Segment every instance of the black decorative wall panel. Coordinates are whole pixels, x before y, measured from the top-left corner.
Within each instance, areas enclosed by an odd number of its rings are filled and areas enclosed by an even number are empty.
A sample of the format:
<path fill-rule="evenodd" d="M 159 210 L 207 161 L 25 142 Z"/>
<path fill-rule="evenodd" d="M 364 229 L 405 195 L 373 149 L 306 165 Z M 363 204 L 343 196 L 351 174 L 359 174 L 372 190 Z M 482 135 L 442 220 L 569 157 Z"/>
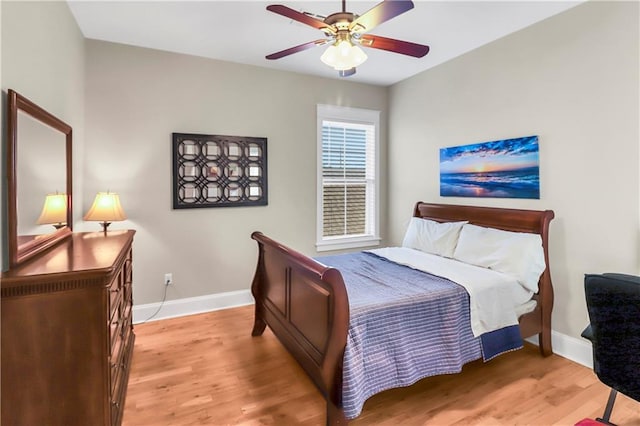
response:
<path fill-rule="evenodd" d="M 187 208 L 267 205 L 267 138 L 177 133 L 173 133 L 172 147 L 173 155 L 173 209 Z"/>

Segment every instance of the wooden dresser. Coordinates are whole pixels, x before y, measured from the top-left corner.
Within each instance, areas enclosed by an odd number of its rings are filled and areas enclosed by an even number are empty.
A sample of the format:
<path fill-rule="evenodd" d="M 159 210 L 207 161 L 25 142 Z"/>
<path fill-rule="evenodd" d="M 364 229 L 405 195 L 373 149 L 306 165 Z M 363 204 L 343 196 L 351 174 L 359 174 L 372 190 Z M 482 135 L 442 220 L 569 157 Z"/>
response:
<path fill-rule="evenodd" d="M 31 260 L 1 275 L 1 421 L 3 425 L 55 425 L 76 426 L 119 425 L 121 421 L 135 337 L 132 324 L 132 243 L 135 230 L 88 233 L 75 233 L 61 243 Z"/>

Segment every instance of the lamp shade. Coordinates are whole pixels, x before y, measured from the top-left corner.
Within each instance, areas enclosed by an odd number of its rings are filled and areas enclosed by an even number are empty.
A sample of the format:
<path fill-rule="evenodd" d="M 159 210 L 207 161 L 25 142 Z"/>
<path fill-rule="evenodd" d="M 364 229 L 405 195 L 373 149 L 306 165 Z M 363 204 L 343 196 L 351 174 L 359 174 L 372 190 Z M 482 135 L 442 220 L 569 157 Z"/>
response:
<path fill-rule="evenodd" d="M 361 64 L 367 59 L 367 55 L 359 47 L 354 45 L 349 40 L 341 40 L 329 46 L 321 57 L 321 61 L 337 70 L 347 70 L 356 67 Z"/>
<path fill-rule="evenodd" d="M 96 196 L 92 206 L 91 207 L 84 217 L 84 220 L 91 221 L 102 221 L 105 232 L 109 223 L 115 221 L 121 221 L 126 219 L 126 215 L 120 203 L 118 194 L 110 192 L 99 192 Z"/>
<path fill-rule="evenodd" d="M 61 194 L 57 193 L 55 194 L 48 194 L 45 199 L 44 205 L 41 213 L 36 223 L 39 224 L 53 224 L 57 229 L 67 224 L 67 198 L 66 194 Z"/>

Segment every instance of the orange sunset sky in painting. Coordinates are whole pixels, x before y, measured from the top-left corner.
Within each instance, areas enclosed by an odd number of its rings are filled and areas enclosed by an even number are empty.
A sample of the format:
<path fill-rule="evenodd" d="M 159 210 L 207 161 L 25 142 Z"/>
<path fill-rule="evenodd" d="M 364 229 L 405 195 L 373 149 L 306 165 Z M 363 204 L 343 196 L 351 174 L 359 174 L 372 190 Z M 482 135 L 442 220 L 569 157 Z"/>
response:
<path fill-rule="evenodd" d="M 522 138 L 445 148 L 440 149 L 440 173 L 476 173 L 517 170 L 538 166 L 539 160 L 537 138 L 528 137 Z"/>

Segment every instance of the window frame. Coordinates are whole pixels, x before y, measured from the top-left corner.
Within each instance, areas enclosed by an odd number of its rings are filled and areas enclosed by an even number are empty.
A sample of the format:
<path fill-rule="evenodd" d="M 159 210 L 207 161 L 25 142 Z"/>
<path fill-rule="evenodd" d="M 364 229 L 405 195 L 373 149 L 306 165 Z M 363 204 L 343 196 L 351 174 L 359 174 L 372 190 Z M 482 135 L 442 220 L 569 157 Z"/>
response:
<path fill-rule="evenodd" d="M 317 104 L 317 185 L 316 248 L 318 252 L 359 248 L 379 245 L 381 240 L 380 233 L 380 117 L 380 111 L 349 107 Z M 337 122 L 370 125 L 374 126 L 374 195 L 375 199 L 373 205 L 373 234 L 354 236 L 323 237 L 323 158 L 323 149 L 322 130 L 324 121 L 333 121 Z"/>

